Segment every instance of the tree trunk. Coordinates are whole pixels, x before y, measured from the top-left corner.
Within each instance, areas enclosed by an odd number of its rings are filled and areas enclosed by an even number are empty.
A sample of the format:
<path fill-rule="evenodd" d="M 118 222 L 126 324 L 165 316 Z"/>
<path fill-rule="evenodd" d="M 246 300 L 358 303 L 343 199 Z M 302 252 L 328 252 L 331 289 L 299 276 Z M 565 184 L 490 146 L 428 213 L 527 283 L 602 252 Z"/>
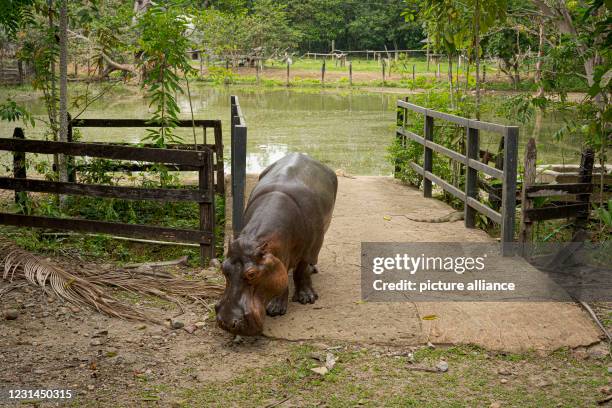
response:
<path fill-rule="evenodd" d="M 476 68 L 476 73 L 475 71 L 476 79 L 476 119 L 480 121 L 480 106 L 481 102 L 480 87 L 480 0 L 475 0 L 475 23 L 474 30 L 475 36 L 474 41 Z"/>
<path fill-rule="evenodd" d="M 545 38 L 544 33 L 544 23 L 542 17 L 539 21 L 539 37 L 538 52 L 538 56 L 535 68 L 535 81 L 538 85 L 538 91 L 536 97 L 541 98 L 545 96 L 544 89 L 542 78 L 542 71 L 544 52 L 544 42 Z"/>
<path fill-rule="evenodd" d="M 68 57 L 67 42 L 67 31 L 68 19 L 67 0 L 60 0 L 59 33 L 60 53 L 59 57 L 60 63 L 59 62 L 60 78 L 59 80 L 60 90 L 59 106 L 60 110 L 60 123 L 59 140 L 62 142 L 68 142 L 68 132 L 67 101 L 68 97 L 67 92 Z M 60 182 L 68 182 L 66 161 L 64 155 L 59 155 L 58 159 L 59 171 L 59 178 Z"/>
<path fill-rule="evenodd" d="M 451 108 L 454 109 L 455 107 L 454 100 L 454 96 L 453 75 L 453 69 L 452 58 L 451 53 L 448 53 L 448 76 L 449 86 L 450 96 Z"/>

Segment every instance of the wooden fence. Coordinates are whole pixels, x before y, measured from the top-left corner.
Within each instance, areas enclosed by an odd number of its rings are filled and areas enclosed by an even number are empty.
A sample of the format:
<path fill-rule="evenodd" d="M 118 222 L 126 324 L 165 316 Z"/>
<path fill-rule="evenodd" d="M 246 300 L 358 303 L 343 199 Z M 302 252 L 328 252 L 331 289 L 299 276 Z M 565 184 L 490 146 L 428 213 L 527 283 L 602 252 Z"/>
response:
<path fill-rule="evenodd" d="M 232 226 L 234 238 L 238 236 L 244 225 L 245 190 L 246 186 L 246 162 L 247 140 L 247 126 L 237 96 L 231 96 L 231 116 L 230 120 L 231 132 L 231 152 L 232 210 Z"/>
<path fill-rule="evenodd" d="M 197 243 L 200 247 L 201 262 L 215 257 L 215 189 L 222 191 L 223 178 L 221 133 L 216 131 L 216 121 L 195 121 L 198 126 L 212 125 L 215 129 L 215 151 L 204 140 L 204 145 L 197 145 L 190 150 L 179 148 L 159 148 L 103 143 L 85 143 L 26 140 L 22 128 L 15 128 L 13 138 L 0 138 L 0 150 L 13 151 L 13 177 L 0 177 L 0 189 L 15 190 L 17 202 L 25 199 L 25 191 L 133 200 L 153 200 L 165 202 L 182 201 L 191 201 L 199 204 L 199 229 L 184 229 L 69 218 L 58 218 L 6 213 L 0 213 L 0 224 L 24 227 L 34 227 L 94 233 L 103 233 L 131 237 L 177 242 Z M 66 154 L 69 165 L 73 163 L 73 156 L 80 156 L 118 160 L 131 162 L 160 163 L 198 172 L 198 189 L 157 189 L 77 183 L 74 171 L 79 169 L 73 166 L 68 183 L 26 178 L 25 153 L 52 154 Z M 110 120 L 87 119 L 74 122 L 72 126 L 113 127 L 153 126 L 141 120 Z M 132 170 L 146 170 L 147 166 L 135 163 L 127 166 Z M 125 169 L 124 165 L 118 165 L 118 170 Z M 214 178 L 216 171 L 217 177 L 216 189 Z"/>
<path fill-rule="evenodd" d="M 536 183 L 536 166 L 537 152 L 535 140 L 531 138 L 526 146 L 524 167 L 525 171 L 521 199 L 522 210 L 521 215 L 521 225 L 519 237 L 521 252 L 523 256 L 530 256 L 530 242 L 532 242 L 532 227 L 534 222 L 548 220 L 570 218 L 575 218 L 574 225 L 574 233 L 572 241 L 583 241 L 585 228 L 588 222 L 591 207 L 590 200 L 594 190 L 593 177 L 594 153 L 590 147 L 582 152 L 578 183 L 560 183 L 554 184 Z M 544 206 L 536 207 L 534 200 L 544 198 L 550 201 Z M 574 200 L 558 201 L 552 199 L 576 197 Z"/>
<path fill-rule="evenodd" d="M 517 165 L 518 143 L 518 127 L 502 125 L 472 120 L 449 114 L 427 109 L 398 99 L 398 126 L 395 134 L 402 146 L 406 146 L 408 140 L 421 144 L 424 148 L 423 167 L 413 162 L 405 163 L 395 162 L 396 174 L 403 165 L 407 165 L 423 177 L 424 196 L 432 198 L 432 182 L 464 203 L 465 213 L 464 219 L 466 228 L 474 228 L 476 224 L 476 213 L 481 213 L 501 226 L 502 255 L 506 256 L 513 255 L 514 228 L 516 204 Z M 467 146 L 465 155 L 434 142 L 434 118 L 446 121 L 464 128 L 466 132 Z M 433 151 L 465 165 L 466 171 L 465 187 L 463 191 L 432 173 L 433 169 Z M 492 167 L 480 161 L 479 135 L 480 131 L 487 131 L 499 134 L 503 137 L 503 170 Z M 502 198 L 501 213 L 479 202 L 479 171 L 489 176 L 502 181 Z M 424 136 L 417 135 L 406 128 L 408 110 L 424 115 Z"/>
<path fill-rule="evenodd" d="M 208 149 L 212 151 L 213 155 L 213 164 L 215 175 L 215 191 L 219 194 L 224 195 L 224 169 L 223 152 L 222 125 L 220 120 L 180 120 L 177 124 L 178 127 L 189 128 L 195 127 L 201 129 L 201 142 L 190 144 L 188 138 L 185 144 L 170 144 L 166 145 L 166 149 L 195 150 L 201 150 Z M 70 121 L 68 133 L 68 140 L 72 142 L 73 134 L 73 128 L 135 128 L 154 127 L 149 121 L 142 119 L 78 119 Z M 135 164 L 117 164 L 114 168 L 115 171 L 146 171 L 151 166 Z M 176 164 L 168 168 L 173 171 L 197 171 L 198 167 L 181 164 Z M 77 167 L 73 167 L 73 171 L 70 172 L 71 181 L 75 180 L 75 172 L 81 170 Z M 100 144 L 123 145 L 129 146 L 131 144 L 125 143 L 105 143 L 95 142 Z M 142 147 L 155 148 L 155 144 L 138 144 Z M 212 143 L 209 142 L 209 129 L 212 129 Z M 196 134 L 196 139 L 200 136 Z"/>

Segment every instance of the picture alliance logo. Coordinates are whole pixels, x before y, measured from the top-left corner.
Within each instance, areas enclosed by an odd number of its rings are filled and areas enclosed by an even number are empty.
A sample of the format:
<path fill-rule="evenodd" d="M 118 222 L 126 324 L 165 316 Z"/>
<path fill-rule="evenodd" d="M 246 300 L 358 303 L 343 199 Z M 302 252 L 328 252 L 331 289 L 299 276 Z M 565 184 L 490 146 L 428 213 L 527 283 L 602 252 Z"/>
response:
<path fill-rule="evenodd" d="M 440 256 L 426 256 L 422 254 L 418 256 L 411 256 L 410 254 L 404 253 L 389 257 L 374 257 L 372 261 L 372 271 L 376 276 L 388 271 L 403 271 L 413 275 L 420 271 L 444 271 L 453 272 L 457 274 L 474 271 L 483 271 L 485 268 L 485 262 L 487 254 L 478 257 L 460 256 L 455 257 L 451 256 L 444 257 Z"/>

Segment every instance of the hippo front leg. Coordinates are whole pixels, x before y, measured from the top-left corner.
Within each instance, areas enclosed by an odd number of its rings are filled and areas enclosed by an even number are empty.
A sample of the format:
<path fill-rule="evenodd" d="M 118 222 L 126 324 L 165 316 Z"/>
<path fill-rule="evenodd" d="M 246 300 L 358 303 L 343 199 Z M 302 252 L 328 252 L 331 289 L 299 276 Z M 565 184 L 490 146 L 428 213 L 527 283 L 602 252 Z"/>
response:
<path fill-rule="evenodd" d="M 293 302 L 298 302 L 302 304 L 314 304 L 318 297 L 318 295 L 315 291 L 312 286 L 311 274 L 317 269 L 314 266 L 302 261 L 298 265 L 293 272 L 293 276 L 295 287 L 295 292 L 292 298 Z"/>
<path fill-rule="evenodd" d="M 286 314 L 288 303 L 288 292 L 289 294 L 288 287 L 282 295 L 272 299 L 268 304 L 266 308 L 267 315 L 272 316 L 277 316 Z"/>

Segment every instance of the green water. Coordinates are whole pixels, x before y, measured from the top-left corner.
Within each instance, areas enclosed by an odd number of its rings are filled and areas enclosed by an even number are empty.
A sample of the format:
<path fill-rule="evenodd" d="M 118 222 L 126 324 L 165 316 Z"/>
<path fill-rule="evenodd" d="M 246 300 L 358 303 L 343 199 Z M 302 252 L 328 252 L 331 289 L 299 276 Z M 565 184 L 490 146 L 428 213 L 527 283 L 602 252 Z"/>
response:
<path fill-rule="evenodd" d="M 348 173 L 364 175 L 391 175 L 392 167 L 387 160 L 387 148 L 393 139 L 395 118 L 394 103 L 402 94 L 322 91 L 312 91 L 239 87 L 222 88 L 216 87 L 192 86 L 192 103 L 196 119 L 222 119 L 226 157 L 229 157 L 229 95 L 238 95 L 248 125 L 248 172 L 257 172 L 289 152 L 304 152 L 327 164 L 334 169 L 343 169 Z M 147 102 L 138 88 L 118 85 L 112 91 L 88 107 L 81 118 L 149 118 L 150 114 Z M 552 135 L 562 124 L 561 118 L 549 113 L 542 121 L 542 132 L 538 140 L 539 148 L 539 163 L 577 162 L 579 154 L 579 145 L 571 141 L 561 144 L 552 141 Z M 82 130 L 84 141 L 94 141 L 139 142 L 145 134 L 144 129 L 124 128 L 91 128 Z M 44 105 L 39 95 L 30 91 L 0 89 L 0 101 L 9 95 L 26 106 L 38 117 L 44 117 Z M 44 134 L 44 124 L 38 124 L 34 129 L 26 128 L 26 137 L 41 138 Z M 0 121 L 0 135 L 9 138 L 15 125 Z M 189 100 L 179 95 L 179 102 L 184 118 L 189 119 Z M 521 128 L 521 141 L 532 135 L 533 122 Z M 182 129 L 178 133 L 182 135 L 187 143 L 194 139 L 190 129 Z M 86 88 L 80 85 L 72 89 L 72 95 L 82 94 Z M 498 145 L 492 140 L 483 146 L 495 152 Z M 482 120 L 501 120 L 490 115 Z M 74 114 L 81 109 L 74 108 L 70 110 Z"/>

